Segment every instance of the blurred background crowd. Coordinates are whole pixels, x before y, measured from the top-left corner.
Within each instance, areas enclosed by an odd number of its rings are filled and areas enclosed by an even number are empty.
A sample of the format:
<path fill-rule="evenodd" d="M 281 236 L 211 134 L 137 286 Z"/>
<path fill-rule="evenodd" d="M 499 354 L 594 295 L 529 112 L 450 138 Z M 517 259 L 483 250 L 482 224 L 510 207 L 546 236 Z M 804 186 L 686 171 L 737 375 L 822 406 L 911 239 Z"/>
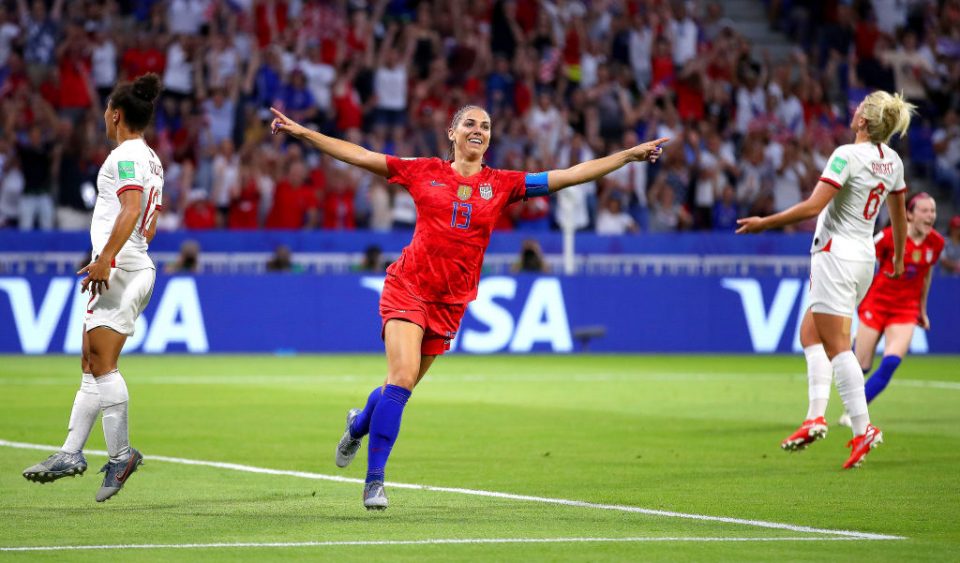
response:
<path fill-rule="evenodd" d="M 565 167 L 657 137 L 672 137 L 659 164 L 634 163 L 595 183 L 513 205 L 502 217 L 500 228 L 536 232 L 566 226 L 603 234 L 732 229 L 738 217 L 784 210 L 807 196 L 835 145 L 852 141 L 848 123 L 859 101 L 874 88 L 901 92 L 921 109 L 906 138 L 892 143 L 905 159 L 910 190 L 926 189 L 938 198 L 944 225 L 960 200 L 960 0 L 758 1 L 768 32 L 782 35 L 787 49 L 771 53 L 741 33 L 726 11 L 733 2 L 644 0 L 5 0 L 0 3 L 0 222 L 6 228 L 87 230 L 95 197 L 97 170 L 112 146 L 103 133 L 103 102 L 115 84 L 150 71 L 160 74 L 164 88 L 147 140 L 165 164 L 163 229 L 410 229 L 417 214 L 406 191 L 269 132 L 271 104 L 305 125 L 381 152 L 402 156 L 447 156 L 446 129 L 455 110 L 468 102 L 485 106 L 493 118 L 493 137 L 486 161 L 493 167 L 534 171 Z"/>

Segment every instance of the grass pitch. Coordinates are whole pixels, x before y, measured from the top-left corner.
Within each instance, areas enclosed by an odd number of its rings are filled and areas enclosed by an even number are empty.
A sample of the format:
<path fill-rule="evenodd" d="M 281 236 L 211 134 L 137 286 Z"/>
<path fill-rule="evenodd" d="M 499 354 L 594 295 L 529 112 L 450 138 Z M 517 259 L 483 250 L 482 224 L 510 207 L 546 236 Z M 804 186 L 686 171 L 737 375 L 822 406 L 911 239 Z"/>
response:
<path fill-rule="evenodd" d="M 120 494 L 101 506 L 93 501 L 104 456 L 89 454 L 87 475 L 42 486 L 22 479 L 20 471 L 49 453 L 0 445 L 0 548 L 27 546 L 155 545 L 172 546 L 122 550 L 124 560 L 206 559 L 490 560 L 957 560 L 960 545 L 960 358 L 907 357 L 887 391 L 871 407 L 872 420 L 884 430 L 885 442 L 858 471 L 841 471 L 850 431 L 833 423 L 826 440 L 797 455 L 779 451 L 779 442 L 801 422 L 807 405 L 803 357 L 575 356 L 478 357 L 454 354 L 440 359 L 407 405 L 400 437 L 387 468 L 389 510 L 368 514 L 360 504 L 361 484 L 326 480 L 324 476 L 363 479 L 367 445 L 350 468 L 338 470 L 332 460 L 348 407 L 361 406 L 371 388 L 381 382 L 385 362 L 380 356 L 206 356 L 123 357 L 120 364 L 131 393 L 131 443 L 148 457 Z M 77 357 L 0 357 L 0 441 L 59 446 L 64 439 L 69 410 L 80 380 Z M 1 552 L 3 559 L 86 560 L 119 556 L 121 551 L 72 550 L 66 551 Z M 389 481 L 593 503 L 582 506 L 390 486 Z M 788 528 L 634 512 L 601 504 L 788 524 Z M 254 473 L 247 467 L 192 465 L 150 458 L 154 455 L 299 472 L 295 475 Z M 900 540 L 873 540 L 802 530 L 800 526 L 906 537 Z M 105 450 L 98 423 L 87 449 Z M 841 412 L 836 396 L 827 415 L 832 423 Z M 211 543 L 246 545 L 229 547 L 183 547 Z M 430 540 L 478 543 L 424 543 Z"/>

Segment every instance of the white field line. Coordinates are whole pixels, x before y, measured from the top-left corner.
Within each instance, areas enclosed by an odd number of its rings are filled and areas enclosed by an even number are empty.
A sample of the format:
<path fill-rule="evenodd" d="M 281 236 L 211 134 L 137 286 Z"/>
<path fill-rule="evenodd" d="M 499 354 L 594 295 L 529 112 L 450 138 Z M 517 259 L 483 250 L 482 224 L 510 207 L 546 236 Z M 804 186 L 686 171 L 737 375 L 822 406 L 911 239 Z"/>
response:
<path fill-rule="evenodd" d="M 484 375 L 445 374 L 430 378 L 430 384 L 463 383 L 481 383 L 508 380 L 512 383 L 521 382 L 538 383 L 563 382 L 587 383 L 645 381 L 691 381 L 775 379 L 779 381 L 798 381 L 807 379 L 803 374 L 783 373 L 674 373 L 607 374 L 533 375 L 528 374 L 492 378 Z M 311 385 L 329 383 L 366 383 L 378 381 L 374 376 L 341 375 L 316 376 L 306 375 L 224 375 L 202 376 L 171 375 L 131 377 L 131 382 L 136 384 L 159 385 L 229 385 L 233 386 L 254 385 Z M 891 385 L 918 388 L 960 390 L 960 381 L 894 379 Z M 63 385 L 73 380 L 67 376 L 59 378 L 22 378 L 10 379 L 0 378 L 0 386 L 44 386 Z"/>
<path fill-rule="evenodd" d="M 900 536 L 802 526 L 776 522 L 697 514 L 651 509 L 626 505 L 604 504 L 557 498 L 531 496 L 491 491 L 391 482 L 386 483 L 391 488 L 407 489 L 447 493 L 585 508 L 641 514 L 662 517 L 734 524 L 761 528 L 786 530 L 802 533 L 823 534 L 869 540 L 892 540 L 907 539 Z M 210 467 L 251 473 L 295 477 L 316 480 L 361 484 L 364 480 L 331 475 L 298 471 L 273 469 L 230 463 L 187 459 L 163 456 L 145 456 L 145 459 L 186 465 Z M 60 448 L 52 446 L 15 442 L 0 440 L 0 446 L 24 449 L 56 451 Z M 85 452 L 92 455 L 106 456 L 108 452 L 97 450 Z"/>
<path fill-rule="evenodd" d="M 862 538 L 840 537 L 816 537 L 805 536 L 799 537 L 756 538 L 746 537 L 625 537 L 621 538 L 607 537 L 527 538 L 503 538 L 396 540 L 342 541 L 269 542 L 162 544 L 131 544 L 97 545 L 0 547 L 0 552 L 72 551 L 81 550 L 162 549 L 263 548 L 294 548 L 317 547 L 358 546 L 452 545 L 475 544 L 538 544 L 563 543 L 692 542 L 776 542 L 799 541 L 856 541 Z"/>

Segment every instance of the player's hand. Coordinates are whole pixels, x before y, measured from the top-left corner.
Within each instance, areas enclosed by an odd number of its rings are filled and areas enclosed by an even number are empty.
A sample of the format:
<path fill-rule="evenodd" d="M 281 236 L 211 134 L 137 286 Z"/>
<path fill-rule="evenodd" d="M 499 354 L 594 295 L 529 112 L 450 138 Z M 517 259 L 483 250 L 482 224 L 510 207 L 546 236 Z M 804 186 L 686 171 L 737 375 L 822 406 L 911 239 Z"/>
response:
<path fill-rule="evenodd" d="M 296 135 L 298 131 L 304 129 L 301 125 L 286 116 L 274 107 L 269 108 L 275 117 L 271 124 L 271 134 L 284 133 Z"/>
<path fill-rule="evenodd" d="M 929 318 L 926 312 L 921 312 L 918 318 L 918 322 L 920 327 L 926 330 L 930 330 L 930 323 Z"/>
<path fill-rule="evenodd" d="M 766 230 L 762 217 L 754 216 L 738 219 L 737 222 L 738 227 L 735 234 L 753 234 L 760 233 Z"/>
<path fill-rule="evenodd" d="M 636 146 L 631 149 L 632 156 L 638 161 L 647 161 L 653 163 L 662 155 L 662 148 L 660 145 L 667 143 L 671 138 L 660 138 Z"/>
<path fill-rule="evenodd" d="M 903 275 L 904 271 L 904 263 L 902 258 L 898 260 L 896 258 L 893 263 L 894 267 L 893 272 L 885 272 L 885 274 L 888 278 L 895 279 L 899 279 Z"/>
<path fill-rule="evenodd" d="M 89 289 L 92 296 L 100 294 L 109 289 L 109 278 L 111 270 L 110 261 L 98 258 L 77 272 L 77 275 L 87 273 L 86 277 L 81 281 L 81 293 L 85 292 Z"/>

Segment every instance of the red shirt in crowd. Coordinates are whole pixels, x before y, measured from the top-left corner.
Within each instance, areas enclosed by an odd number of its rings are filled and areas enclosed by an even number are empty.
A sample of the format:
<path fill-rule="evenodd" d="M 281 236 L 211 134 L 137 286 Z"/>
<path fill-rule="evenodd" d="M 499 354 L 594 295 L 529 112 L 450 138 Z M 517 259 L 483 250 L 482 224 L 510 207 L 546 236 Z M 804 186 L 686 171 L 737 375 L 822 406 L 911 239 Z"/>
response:
<path fill-rule="evenodd" d="M 121 61 L 121 68 L 127 80 L 131 80 L 150 72 L 154 72 L 162 76 L 165 69 L 165 65 L 166 61 L 164 53 L 155 47 L 144 48 L 130 47 L 123 53 Z"/>
<path fill-rule="evenodd" d="M 277 184 L 274 195 L 273 206 L 266 220 L 265 227 L 275 229 L 302 229 L 306 223 L 306 216 L 309 211 L 318 209 L 319 205 L 313 186 L 309 184 L 305 184 L 295 187 L 287 180 L 282 180 Z"/>
<path fill-rule="evenodd" d="M 59 108 L 74 109 L 90 108 L 92 104 L 89 81 L 90 77 L 90 63 L 82 58 L 69 56 L 63 56 L 59 64 Z"/>
<path fill-rule="evenodd" d="M 192 203 L 185 209 L 184 214 L 183 223 L 185 228 L 191 230 L 204 230 L 216 228 L 217 216 L 217 212 L 216 208 L 210 200 L 199 200 Z"/>
<path fill-rule="evenodd" d="M 228 229 L 246 230 L 257 229 L 258 225 L 260 194 L 255 179 L 250 179 L 242 186 L 239 195 L 232 199 L 228 215 Z"/>

